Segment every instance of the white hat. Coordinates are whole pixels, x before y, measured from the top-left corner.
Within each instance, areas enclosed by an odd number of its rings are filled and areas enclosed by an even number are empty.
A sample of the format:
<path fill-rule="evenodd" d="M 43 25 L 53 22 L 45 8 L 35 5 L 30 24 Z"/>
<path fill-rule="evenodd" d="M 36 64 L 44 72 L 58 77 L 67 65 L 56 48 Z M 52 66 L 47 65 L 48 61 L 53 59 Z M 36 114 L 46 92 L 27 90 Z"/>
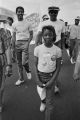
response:
<path fill-rule="evenodd" d="M 80 16 L 78 16 L 74 19 L 80 20 Z"/>

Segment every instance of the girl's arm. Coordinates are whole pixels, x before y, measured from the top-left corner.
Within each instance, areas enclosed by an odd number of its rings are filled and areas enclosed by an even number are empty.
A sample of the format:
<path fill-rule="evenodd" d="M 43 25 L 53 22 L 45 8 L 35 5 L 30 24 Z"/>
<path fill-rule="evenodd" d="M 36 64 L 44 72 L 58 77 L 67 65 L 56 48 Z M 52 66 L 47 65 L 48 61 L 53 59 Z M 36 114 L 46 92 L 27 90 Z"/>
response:
<path fill-rule="evenodd" d="M 36 79 L 35 79 L 37 84 L 41 87 L 43 87 L 43 83 L 39 80 L 37 67 L 38 63 L 38 57 L 36 57 L 34 58 L 35 62 L 34 68 L 36 69 L 34 69 L 35 73 Z"/>
<path fill-rule="evenodd" d="M 57 78 L 59 74 L 61 67 L 61 57 L 59 58 L 57 58 L 56 63 L 56 70 L 53 75 L 50 81 L 47 82 L 45 86 L 47 87 L 51 87 L 55 82 L 55 81 Z"/>

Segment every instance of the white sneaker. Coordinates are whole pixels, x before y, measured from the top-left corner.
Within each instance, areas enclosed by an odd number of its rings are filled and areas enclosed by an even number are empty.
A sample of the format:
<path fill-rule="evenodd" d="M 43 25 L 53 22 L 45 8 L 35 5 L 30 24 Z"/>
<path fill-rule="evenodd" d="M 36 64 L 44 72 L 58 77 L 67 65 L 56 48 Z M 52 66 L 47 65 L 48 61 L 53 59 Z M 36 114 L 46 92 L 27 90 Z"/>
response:
<path fill-rule="evenodd" d="M 15 85 L 17 86 L 24 82 L 24 80 L 20 80 L 16 81 Z"/>
<path fill-rule="evenodd" d="M 71 64 L 75 64 L 76 63 L 71 57 L 70 62 L 71 60 Z"/>
<path fill-rule="evenodd" d="M 45 103 L 42 103 L 41 101 L 40 110 L 42 113 L 44 111 L 46 107 Z"/>
<path fill-rule="evenodd" d="M 31 73 L 32 72 L 27 73 L 26 71 L 27 78 L 30 80 L 32 78 Z"/>
<path fill-rule="evenodd" d="M 55 94 L 59 92 L 59 89 L 56 85 L 54 90 Z"/>

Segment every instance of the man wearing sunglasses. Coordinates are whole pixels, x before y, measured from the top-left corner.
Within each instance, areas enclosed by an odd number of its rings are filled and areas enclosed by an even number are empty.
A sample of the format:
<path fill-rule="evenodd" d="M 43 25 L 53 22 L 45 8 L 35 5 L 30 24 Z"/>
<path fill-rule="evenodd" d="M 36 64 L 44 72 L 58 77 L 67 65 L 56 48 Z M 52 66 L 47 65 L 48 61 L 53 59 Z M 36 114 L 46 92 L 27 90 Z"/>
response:
<path fill-rule="evenodd" d="M 55 45 L 56 45 L 62 49 L 63 49 L 63 45 L 64 41 L 63 42 L 64 38 L 64 34 L 65 30 L 64 31 L 65 26 L 64 28 L 65 25 L 63 21 L 57 19 L 58 14 L 60 10 L 59 7 L 51 6 L 52 7 L 48 7 L 48 9 L 49 19 L 40 23 L 38 27 L 37 36 L 36 35 L 36 40 L 35 44 L 36 46 L 41 44 L 45 41 L 42 40 L 42 34 L 41 30 L 42 32 L 42 27 L 48 25 L 50 25 L 54 27 L 56 32 L 56 38 Z M 59 92 L 58 83 L 60 82 L 56 81 L 55 90 L 54 92 L 57 93 Z"/>

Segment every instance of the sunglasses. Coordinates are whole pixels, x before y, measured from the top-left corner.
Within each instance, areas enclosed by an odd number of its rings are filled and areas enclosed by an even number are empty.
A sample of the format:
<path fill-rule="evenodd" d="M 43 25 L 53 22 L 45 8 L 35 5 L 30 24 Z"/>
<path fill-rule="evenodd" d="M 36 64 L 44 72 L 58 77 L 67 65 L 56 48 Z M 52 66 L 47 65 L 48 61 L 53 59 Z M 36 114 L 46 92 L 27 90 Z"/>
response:
<path fill-rule="evenodd" d="M 58 14 L 58 10 L 51 10 L 50 9 L 49 14 Z"/>

